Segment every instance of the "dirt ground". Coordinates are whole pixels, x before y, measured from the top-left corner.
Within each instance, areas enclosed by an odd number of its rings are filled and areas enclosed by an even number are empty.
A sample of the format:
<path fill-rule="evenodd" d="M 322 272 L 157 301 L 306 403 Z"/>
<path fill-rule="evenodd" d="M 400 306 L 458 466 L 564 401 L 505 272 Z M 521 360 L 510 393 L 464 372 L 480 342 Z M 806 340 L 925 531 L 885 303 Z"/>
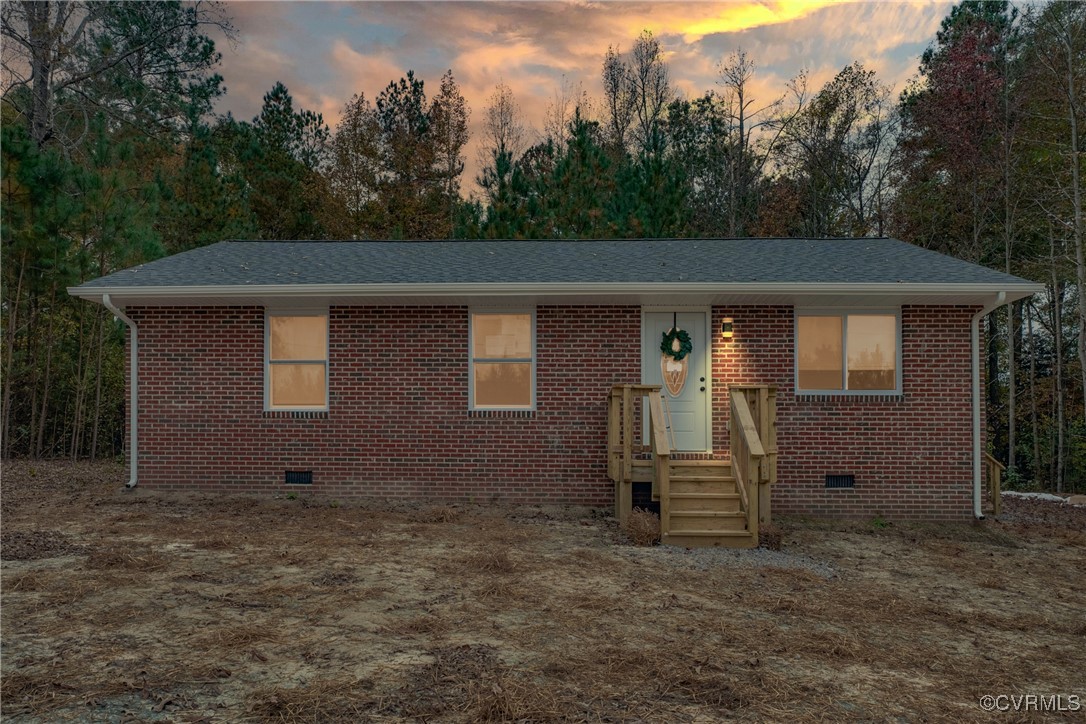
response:
<path fill-rule="evenodd" d="M 115 465 L 9 463 L 2 470 L 2 708 L 4 721 L 656 721 L 990 721 L 980 697 L 1027 694 L 1077 696 L 1086 707 L 1086 509 L 1007 499 L 1004 519 L 975 526 L 785 520 L 776 525 L 781 550 L 736 551 L 632 546 L 606 512 L 565 509 L 343 504 L 320 499 L 263 499 L 121 493 L 122 473 Z M 1003 721 L 1083 718 L 1083 712 L 1010 712 L 994 717 Z"/>

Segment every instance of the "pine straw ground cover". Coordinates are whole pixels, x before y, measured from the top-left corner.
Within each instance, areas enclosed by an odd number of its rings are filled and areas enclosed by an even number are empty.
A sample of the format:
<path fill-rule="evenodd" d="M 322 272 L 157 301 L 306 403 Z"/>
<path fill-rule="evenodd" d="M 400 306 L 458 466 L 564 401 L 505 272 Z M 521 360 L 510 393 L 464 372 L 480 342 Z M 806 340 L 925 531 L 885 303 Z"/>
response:
<path fill-rule="evenodd" d="M 123 494 L 117 466 L 13 463 L 2 470 L 2 711 L 5 721 L 700 721 L 983 720 L 978 698 L 986 694 L 1074 694 L 1086 701 L 1085 532 L 1077 514 L 968 526 L 781 521 L 781 551 L 698 551 L 630 545 L 606 514 L 561 509 L 335 505 L 330 501 Z M 1041 717 L 1031 713 L 1003 715 L 1007 722 Z"/>

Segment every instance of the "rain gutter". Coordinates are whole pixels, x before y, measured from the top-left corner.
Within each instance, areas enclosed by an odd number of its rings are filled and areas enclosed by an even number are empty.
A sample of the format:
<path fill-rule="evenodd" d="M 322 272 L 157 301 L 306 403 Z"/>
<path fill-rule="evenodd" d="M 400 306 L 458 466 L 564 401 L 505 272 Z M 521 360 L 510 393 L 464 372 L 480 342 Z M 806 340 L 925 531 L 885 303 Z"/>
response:
<path fill-rule="evenodd" d="M 130 356 L 129 364 L 130 368 L 129 425 L 130 440 L 129 445 L 130 471 L 130 477 L 125 487 L 130 491 L 136 487 L 138 479 L 138 342 L 137 327 L 132 320 L 113 304 L 109 294 L 105 292 L 102 296 L 102 304 L 116 317 L 127 325 L 131 333 L 129 350 Z"/>
<path fill-rule="evenodd" d="M 972 432 L 973 454 L 973 497 L 974 517 L 982 521 L 985 517 L 982 511 L 982 462 L 983 450 L 981 444 L 981 394 L 980 323 L 988 314 L 1007 302 L 1007 295 L 1005 291 L 1000 291 L 991 302 L 973 316 L 970 328 L 972 352 L 971 356 L 972 370 Z"/>

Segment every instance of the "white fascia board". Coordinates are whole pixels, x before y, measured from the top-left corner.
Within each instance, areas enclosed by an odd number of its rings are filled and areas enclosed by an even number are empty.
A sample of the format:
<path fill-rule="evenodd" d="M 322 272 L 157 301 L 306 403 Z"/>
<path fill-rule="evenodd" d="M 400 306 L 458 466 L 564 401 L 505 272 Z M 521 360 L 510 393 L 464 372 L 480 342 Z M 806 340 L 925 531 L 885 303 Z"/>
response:
<path fill-rule="evenodd" d="M 422 283 L 245 285 L 70 287 L 68 294 L 99 302 L 105 293 L 117 298 L 130 297 L 165 299 L 251 297 L 286 298 L 309 297 L 428 297 L 526 296 L 625 295 L 727 294 L 850 295 L 870 295 L 874 294 L 936 296 L 960 295 L 965 296 L 1007 293 L 1008 302 L 1045 290 L 1041 284 L 996 284 L 876 283 L 854 284 L 828 283 L 762 283 L 758 282 L 728 283 L 615 282 L 611 283 L 533 283 L 443 284 Z"/>

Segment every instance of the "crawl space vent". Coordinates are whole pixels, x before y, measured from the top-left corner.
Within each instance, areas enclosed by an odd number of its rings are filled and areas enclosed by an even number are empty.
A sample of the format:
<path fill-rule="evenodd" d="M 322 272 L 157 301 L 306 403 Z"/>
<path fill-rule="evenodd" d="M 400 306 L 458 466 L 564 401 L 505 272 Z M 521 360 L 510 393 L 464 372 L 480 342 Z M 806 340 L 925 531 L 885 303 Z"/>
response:
<path fill-rule="evenodd" d="M 308 485 L 312 484 L 312 471 L 289 471 L 285 471 L 285 483 L 293 485 Z"/>
<path fill-rule="evenodd" d="M 854 475 L 826 475 L 825 480 L 825 488 L 854 488 Z"/>

